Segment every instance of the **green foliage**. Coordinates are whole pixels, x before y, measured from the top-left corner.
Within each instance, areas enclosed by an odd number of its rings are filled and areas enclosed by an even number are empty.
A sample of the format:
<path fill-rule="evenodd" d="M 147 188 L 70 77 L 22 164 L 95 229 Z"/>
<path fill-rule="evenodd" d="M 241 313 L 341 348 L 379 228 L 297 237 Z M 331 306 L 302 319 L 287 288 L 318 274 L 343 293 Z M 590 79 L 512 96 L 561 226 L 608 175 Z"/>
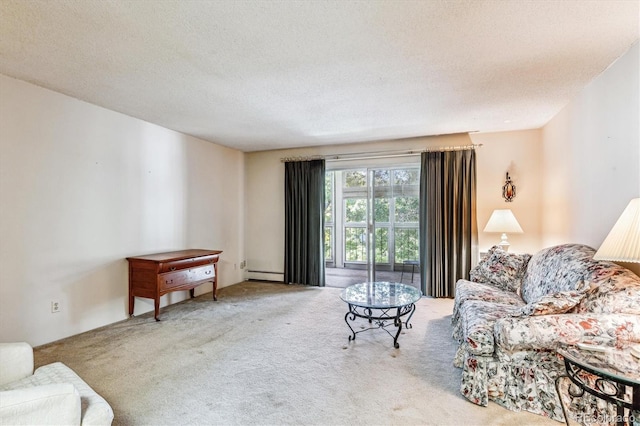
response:
<path fill-rule="evenodd" d="M 344 200 L 345 202 L 345 223 L 366 223 L 367 219 L 367 200 L 362 198 L 349 198 Z"/>
<path fill-rule="evenodd" d="M 376 222 L 389 222 L 389 218 L 390 204 L 388 198 L 376 198 L 374 203 L 375 217 L 374 217 Z"/>
<path fill-rule="evenodd" d="M 330 226 L 326 226 L 325 229 L 324 239 L 324 243 L 325 261 L 329 261 L 333 260 L 333 236 L 332 227 Z"/>
<path fill-rule="evenodd" d="M 367 262 L 366 228 L 358 227 L 347 227 L 345 230 L 345 260 L 348 262 Z M 378 263 L 389 263 L 388 241 L 389 235 L 389 228 L 376 228 L 375 233 L 375 261 Z"/>
<path fill-rule="evenodd" d="M 395 263 L 401 263 L 405 260 L 417 260 L 419 257 L 419 233 L 417 228 L 401 229 L 396 228 L 395 233 Z"/>
<path fill-rule="evenodd" d="M 385 186 L 389 186 L 390 182 L 390 170 L 386 169 L 382 169 L 384 170 L 375 170 L 374 173 L 374 186 L 376 187 Z"/>
<path fill-rule="evenodd" d="M 344 187 L 349 188 L 367 187 L 366 174 L 366 170 L 354 170 L 352 171 L 348 171 L 344 173 L 345 181 Z"/>
<path fill-rule="evenodd" d="M 388 246 L 389 228 L 375 228 L 375 259 L 376 263 L 389 263 L 389 255 Z"/>
<path fill-rule="evenodd" d="M 417 223 L 419 220 L 419 201 L 418 197 L 395 197 L 395 222 L 404 223 Z"/>
<path fill-rule="evenodd" d="M 395 169 L 394 172 L 394 185 L 419 185 L 419 169 Z"/>
<path fill-rule="evenodd" d="M 345 260 L 348 262 L 366 262 L 367 258 L 366 249 L 366 228 L 345 227 Z"/>
<path fill-rule="evenodd" d="M 330 171 L 325 173 L 325 223 L 333 223 L 333 204 L 334 176 L 334 172 Z"/>

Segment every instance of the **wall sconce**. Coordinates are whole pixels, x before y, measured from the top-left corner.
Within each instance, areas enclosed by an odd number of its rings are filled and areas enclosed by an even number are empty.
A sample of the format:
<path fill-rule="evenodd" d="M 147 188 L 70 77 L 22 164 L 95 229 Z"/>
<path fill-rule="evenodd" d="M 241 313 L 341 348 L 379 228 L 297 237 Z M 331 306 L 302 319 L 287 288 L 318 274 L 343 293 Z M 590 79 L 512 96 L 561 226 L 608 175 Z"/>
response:
<path fill-rule="evenodd" d="M 516 188 L 514 184 L 513 184 L 508 172 L 506 174 L 506 179 L 505 184 L 502 188 L 502 195 L 505 200 L 505 202 L 511 202 L 516 195 Z"/>

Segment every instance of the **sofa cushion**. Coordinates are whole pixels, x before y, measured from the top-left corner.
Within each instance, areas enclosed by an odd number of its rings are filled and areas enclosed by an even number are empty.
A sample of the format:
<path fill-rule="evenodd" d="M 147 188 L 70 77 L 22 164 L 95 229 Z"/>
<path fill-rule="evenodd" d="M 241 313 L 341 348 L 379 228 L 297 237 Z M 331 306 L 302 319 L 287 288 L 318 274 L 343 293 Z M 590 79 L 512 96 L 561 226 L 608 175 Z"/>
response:
<path fill-rule="evenodd" d="M 593 262 L 592 258 L 595 253 L 594 249 L 588 246 L 579 244 L 564 244 L 541 250 L 532 256 L 528 264 L 522 283 L 522 297 L 526 303 L 533 303 L 550 294 L 564 291 L 583 290 L 589 286 L 585 281 L 585 276 L 588 272 L 588 268 Z"/>
<path fill-rule="evenodd" d="M 80 395 L 82 411 L 82 424 L 99 425 L 110 425 L 114 417 L 112 409 L 108 403 L 98 394 L 72 370 L 61 362 L 56 362 L 38 368 L 32 375 L 16 381 L 0 386 L 0 390 L 11 390 L 44 385 L 64 383 L 71 383 L 77 390 Z"/>
<path fill-rule="evenodd" d="M 589 287 L 584 298 L 578 307 L 577 312 L 605 313 L 627 313 L 640 315 L 640 277 L 629 270 L 611 262 L 604 261 L 594 262 L 588 268 L 585 280 Z"/>
<path fill-rule="evenodd" d="M 482 283 L 490 283 L 503 290 L 518 292 L 521 286 L 522 278 L 524 274 L 531 255 L 527 254 L 518 254 L 508 253 L 498 246 L 494 246 L 489 251 L 486 257 L 474 268 L 470 272 L 470 280 Z"/>
<path fill-rule="evenodd" d="M 502 350 L 511 353 L 519 351 L 540 350 L 554 350 L 561 345 L 574 345 L 580 342 L 593 342 L 610 346 L 619 345 L 623 346 L 629 342 L 640 342 L 640 316 L 628 314 L 599 314 L 586 313 L 582 314 L 570 314 L 548 315 L 521 317 L 507 317 L 497 320 L 494 327 L 495 345 Z"/>
<path fill-rule="evenodd" d="M 0 386 L 23 378 L 33 374 L 33 351 L 31 346 L 25 342 L 13 342 L 11 343 L 0 343 L 0 352 L 1 356 L 0 369 Z"/>
<path fill-rule="evenodd" d="M 519 295 L 512 292 L 502 290 L 490 283 L 482 283 L 463 280 L 457 280 L 455 291 L 456 292 L 454 310 L 456 309 L 456 305 L 460 305 L 464 303 L 468 300 L 481 300 L 491 302 L 517 306 L 521 306 L 525 304 Z"/>
<path fill-rule="evenodd" d="M 48 424 L 69 425 L 76 425 L 81 423 L 81 399 L 75 387 L 69 383 L 51 384 L 12 390 L 2 391 L 0 395 L 0 425 L 44 425 Z"/>
<path fill-rule="evenodd" d="M 455 297 L 453 309 L 452 320 L 453 330 L 452 334 L 455 339 L 459 341 L 463 341 L 463 335 L 460 323 L 460 307 L 472 300 L 476 300 L 514 306 L 523 306 L 524 302 L 517 294 L 510 291 L 503 291 L 491 284 L 474 282 L 461 279 L 457 281 L 455 291 Z"/>
<path fill-rule="evenodd" d="M 497 320 L 503 318 L 519 314 L 520 307 L 516 306 L 477 300 L 469 300 L 461 306 L 460 313 L 461 332 L 466 346 L 469 353 L 480 355 L 491 355 L 494 351 L 494 332 L 493 327 Z"/>
<path fill-rule="evenodd" d="M 564 291 L 547 295 L 535 302 L 524 305 L 519 312 L 524 316 L 533 315 L 540 315 L 559 314 L 566 313 L 574 309 L 582 300 L 585 296 L 585 291 Z"/>

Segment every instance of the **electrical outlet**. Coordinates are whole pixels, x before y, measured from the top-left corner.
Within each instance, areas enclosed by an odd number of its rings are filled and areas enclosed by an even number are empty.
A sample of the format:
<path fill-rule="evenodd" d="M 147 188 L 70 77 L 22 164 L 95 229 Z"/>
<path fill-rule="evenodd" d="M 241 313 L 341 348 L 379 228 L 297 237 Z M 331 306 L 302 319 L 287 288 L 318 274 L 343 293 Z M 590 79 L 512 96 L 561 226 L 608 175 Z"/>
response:
<path fill-rule="evenodd" d="M 246 266 L 246 260 L 243 260 L 240 264 L 240 269 L 244 269 Z"/>
<path fill-rule="evenodd" d="M 51 301 L 51 313 L 57 313 L 61 311 L 61 305 L 59 301 L 55 300 L 53 301 Z"/>

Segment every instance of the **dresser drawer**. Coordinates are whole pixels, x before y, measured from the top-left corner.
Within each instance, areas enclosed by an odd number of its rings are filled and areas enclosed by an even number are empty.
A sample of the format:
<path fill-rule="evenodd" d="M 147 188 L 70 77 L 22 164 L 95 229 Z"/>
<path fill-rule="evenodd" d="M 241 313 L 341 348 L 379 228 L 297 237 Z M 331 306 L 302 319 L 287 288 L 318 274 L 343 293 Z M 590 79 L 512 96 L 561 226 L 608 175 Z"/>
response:
<path fill-rule="evenodd" d="M 159 276 L 159 285 L 161 289 L 165 290 L 184 285 L 190 282 L 190 277 L 189 270 L 182 270 L 173 272 L 164 273 Z"/>
<path fill-rule="evenodd" d="M 171 261 L 169 262 L 164 262 L 160 264 L 160 273 L 168 272 L 192 268 L 193 267 L 210 264 L 217 262 L 219 256 L 210 256 L 191 258 Z"/>
<path fill-rule="evenodd" d="M 215 275 L 214 272 L 214 268 L 213 264 L 207 264 L 207 265 L 163 273 L 159 277 L 160 282 L 159 283 L 162 289 L 165 290 L 177 287 L 185 286 L 191 283 L 208 280 L 213 280 Z"/>
<path fill-rule="evenodd" d="M 208 265 L 190 269 L 189 271 L 190 281 L 199 281 L 213 279 L 214 275 L 214 268 L 213 264 Z"/>

